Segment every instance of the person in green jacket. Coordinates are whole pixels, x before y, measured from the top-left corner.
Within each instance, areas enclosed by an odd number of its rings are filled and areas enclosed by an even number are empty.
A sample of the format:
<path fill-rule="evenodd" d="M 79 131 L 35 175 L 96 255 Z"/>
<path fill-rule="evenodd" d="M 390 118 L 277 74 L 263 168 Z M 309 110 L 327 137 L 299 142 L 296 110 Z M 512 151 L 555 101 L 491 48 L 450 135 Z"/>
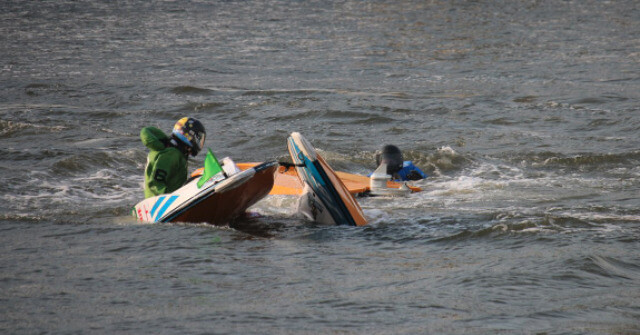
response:
<path fill-rule="evenodd" d="M 141 130 L 140 135 L 143 144 L 150 149 L 145 170 L 145 198 L 172 192 L 184 185 L 188 178 L 187 165 L 187 159 L 189 155 L 195 157 L 203 147 L 206 135 L 205 127 L 198 120 L 188 117 L 184 117 L 175 123 L 171 136 L 167 136 L 163 131 L 155 127 L 146 127 Z"/>

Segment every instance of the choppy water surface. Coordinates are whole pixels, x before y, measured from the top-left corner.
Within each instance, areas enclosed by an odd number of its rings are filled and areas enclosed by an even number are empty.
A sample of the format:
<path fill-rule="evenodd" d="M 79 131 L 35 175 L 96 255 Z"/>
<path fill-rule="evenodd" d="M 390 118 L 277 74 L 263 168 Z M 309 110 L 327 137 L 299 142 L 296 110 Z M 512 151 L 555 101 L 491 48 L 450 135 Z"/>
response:
<path fill-rule="evenodd" d="M 0 329 L 4 333 L 277 333 L 492 334 L 496 333 L 567 334 L 639 334 L 640 310 L 640 5 L 635 1 L 345 1 L 335 2 L 259 1 L 45 2 L 5 1 L 0 4 L 0 140 L 0 231 Z M 384 143 L 395 143 L 432 177 L 420 184 L 425 191 L 403 199 L 360 198 L 370 224 L 364 228 L 318 227 L 295 215 L 295 198 L 270 196 L 252 209 L 262 215 L 223 227 L 172 224 L 140 225 L 128 216 L 129 208 L 141 198 L 146 151 L 137 136 L 141 126 L 154 125 L 167 130 L 185 114 L 199 118 L 209 129 L 207 144 L 220 156 L 242 161 L 286 159 L 286 136 L 296 130 L 307 136 L 335 169 L 364 174 L 374 169 L 374 152 Z M 203 162 L 200 156 L 190 165 L 193 169 Z"/>

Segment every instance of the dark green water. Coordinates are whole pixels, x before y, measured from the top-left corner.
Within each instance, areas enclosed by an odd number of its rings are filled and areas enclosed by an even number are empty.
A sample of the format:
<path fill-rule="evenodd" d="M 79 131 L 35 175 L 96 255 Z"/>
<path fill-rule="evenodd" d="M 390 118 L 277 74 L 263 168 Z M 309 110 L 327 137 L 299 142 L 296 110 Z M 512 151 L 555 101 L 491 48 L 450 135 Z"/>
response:
<path fill-rule="evenodd" d="M 640 4 L 635 1 L 342 1 L 338 2 L 256 1 L 118 1 L 6 1 L 0 4 L 0 250 L 0 331 L 4 333 L 305 334 L 640 334 Z M 189 115 L 200 119 L 208 129 L 207 145 L 220 157 L 229 156 L 238 161 L 287 159 L 286 137 L 297 130 L 310 140 L 336 170 L 365 174 L 374 169 L 374 152 L 384 143 L 396 144 L 431 177 L 420 184 L 425 191 L 403 199 L 361 198 L 360 203 L 371 223 L 364 228 L 318 227 L 295 215 L 295 198 L 269 197 L 251 209 L 261 215 L 227 227 L 171 224 L 141 225 L 128 216 L 129 208 L 143 197 L 142 184 L 146 150 L 138 138 L 139 129 L 150 124 L 168 130 L 178 118 Z M 200 156 L 189 167 L 201 166 Z"/>

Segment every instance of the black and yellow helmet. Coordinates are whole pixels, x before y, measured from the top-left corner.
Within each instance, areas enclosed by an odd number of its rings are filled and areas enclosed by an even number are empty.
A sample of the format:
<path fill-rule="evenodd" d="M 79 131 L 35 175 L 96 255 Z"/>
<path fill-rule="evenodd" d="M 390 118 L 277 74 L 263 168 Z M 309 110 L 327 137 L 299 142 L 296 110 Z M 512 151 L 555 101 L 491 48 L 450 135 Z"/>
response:
<path fill-rule="evenodd" d="M 196 119 L 189 117 L 184 117 L 177 121 L 173 129 L 172 134 L 178 139 L 189 147 L 190 147 L 190 154 L 195 157 L 204 146 L 206 135 L 205 129 L 201 122 Z"/>

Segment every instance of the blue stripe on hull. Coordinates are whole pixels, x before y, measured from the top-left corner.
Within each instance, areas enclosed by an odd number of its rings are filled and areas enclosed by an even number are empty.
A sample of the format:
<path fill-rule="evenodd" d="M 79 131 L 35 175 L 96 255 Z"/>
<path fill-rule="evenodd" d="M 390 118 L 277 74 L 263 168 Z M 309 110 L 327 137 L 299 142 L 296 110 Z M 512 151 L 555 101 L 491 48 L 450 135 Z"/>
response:
<path fill-rule="evenodd" d="M 162 218 L 162 216 L 165 212 L 175 200 L 180 196 L 177 195 L 176 195 L 169 197 L 169 198 L 161 208 L 155 218 L 156 222 L 157 221 Z"/>
<path fill-rule="evenodd" d="M 150 213 L 152 218 L 154 215 L 160 204 L 164 201 L 165 197 L 166 196 L 162 196 L 157 199 L 157 200 L 154 204 Z"/>

